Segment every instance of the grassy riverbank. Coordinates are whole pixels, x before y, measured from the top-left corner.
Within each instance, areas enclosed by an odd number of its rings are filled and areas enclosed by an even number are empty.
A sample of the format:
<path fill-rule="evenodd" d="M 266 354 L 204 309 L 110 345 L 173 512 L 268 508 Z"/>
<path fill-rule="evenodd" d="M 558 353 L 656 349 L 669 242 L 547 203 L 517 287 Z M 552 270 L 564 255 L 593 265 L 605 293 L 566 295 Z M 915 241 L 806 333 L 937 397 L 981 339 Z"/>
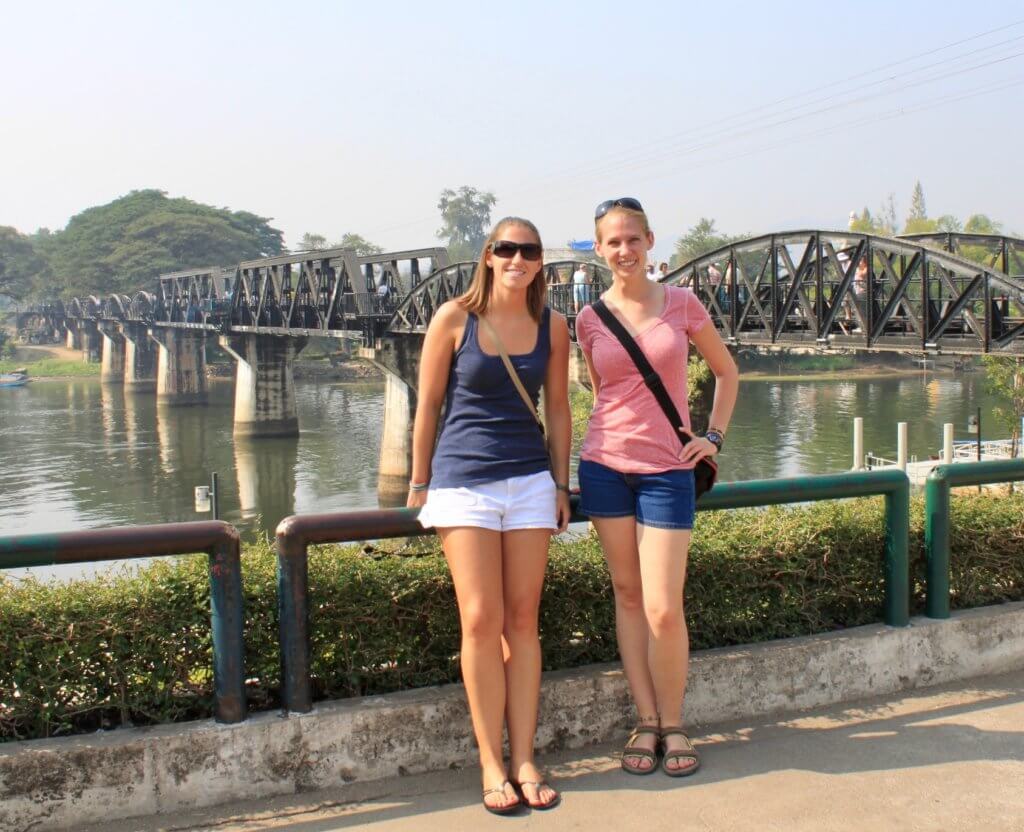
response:
<path fill-rule="evenodd" d="M 56 358 L 46 358 L 27 361 L 23 358 L 17 358 L 10 360 L 0 361 L 0 373 L 6 373 L 18 368 L 25 367 L 32 379 L 49 379 L 53 380 L 64 379 L 100 377 L 100 365 L 95 363 L 86 363 L 80 359 L 76 360 Z"/>
<path fill-rule="evenodd" d="M 204 556 L 159 560 L 141 569 L 58 584 L 0 578 L 0 741 L 85 732 L 128 724 L 149 724 L 202 717 L 211 714 L 212 691 L 208 564 Z M 786 508 L 701 513 L 691 553 L 685 604 L 694 648 L 735 645 L 839 629 L 881 620 L 883 605 L 883 500 L 864 499 Z M 318 547 L 309 565 L 311 669 L 316 699 L 327 699 L 380 693 L 458 680 L 459 627 L 450 577 L 434 537 L 421 537 L 408 546 L 392 541 L 377 547 Z M 595 537 L 553 543 L 542 603 L 541 626 L 545 670 L 616 660 L 614 605 L 605 563 Z M 952 600 L 955 609 L 1024 598 L 1024 496 L 966 495 L 953 501 Z M 266 542 L 246 548 L 243 563 L 247 693 L 253 709 L 268 709 L 278 705 L 280 676 L 275 559 Z M 923 506 L 916 502 L 911 517 L 911 609 L 918 613 L 923 605 Z"/>

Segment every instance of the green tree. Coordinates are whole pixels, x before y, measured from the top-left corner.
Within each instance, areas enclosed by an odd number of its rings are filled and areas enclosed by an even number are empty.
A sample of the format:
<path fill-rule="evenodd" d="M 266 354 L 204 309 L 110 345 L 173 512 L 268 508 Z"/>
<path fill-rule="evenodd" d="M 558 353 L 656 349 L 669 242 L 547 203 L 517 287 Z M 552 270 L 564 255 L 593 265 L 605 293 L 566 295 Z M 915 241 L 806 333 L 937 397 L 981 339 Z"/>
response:
<path fill-rule="evenodd" d="M 910 207 L 907 219 L 908 222 L 915 220 L 923 220 L 927 219 L 927 213 L 924 194 L 920 181 L 916 181 L 912 194 Z"/>
<path fill-rule="evenodd" d="M 890 194 L 882 203 L 876 215 L 872 215 L 866 206 L 860 214 L 853 213 L 849 225 L 849 230 L 858 233 L 886 236 L 893 236 L 898 233 L 897 224 L 897 215 L 894 194 Z"/>
<path fill-rule="evenodd" d="M 475 259 L 487 237 L 491 221 L 491 210 L 497 200 L 493 193 L 478 190 L 469 186 L 462 186 L 456 191 L 445 189 L 441 193 L 437 207 L 441 213 L 443 225 L 435 234 L 438 238 L 446 241 L 449 252 L 449 259 L 453 262 Z"/>
<path fill-rule="evenodd" d="M 260 256 L 269 256 L 285 252 L 282 231 L 269 225 L 270 219 L 245 211 L 228 212 L 224 209 L 211 209 L 223 211 L 232 225 L 244 233 L 252 242 Z M 208 206 L 199 206 L 205 208 Z"/>
<path fill-rule="evenodd" d="M 194 267 L 232 264 L 238 261 L 279 254 L 283 249 L 281 232 L 269 225 L 269 220 L 247 212 L 236 212 L 205 205 L 183 198 L 170 199 L 161 190 L 134 191 L 106 205 L 89 208 L 73 217 L 64 230 L 36 237 L 36 246 L 49 263 L 56 290 L 65 295 L 89 293 L 103 295 L 115 292 L 132 293 L 143 287 L 151 287 L 153 279 L 162 272 Z"/>
<path fill-rule="evenodd" d="M 1000 234 L 1002 230 L 1002 223 L 993 220 L 986 215 L 982 214 L 974 214 L 969 217 L 964 225 L 964 232 L 976 234 Z"/>
<path fill-rule="evenodd" d="M 738 240 L 745 239 L 745 235 L 732 236 L 720 233 L 715 227 L 715 221 L 702 216 L 699 221 L 686 232 L 675 244 L 675 252 L 671 259 L 671 268 L 685 264 L 702 255 L 728 245 Z"/>
<path fill-rule="evenodd" d="M 903 234 L 927 233 L 934 232 L 937 228 L 937 222 L 928 218 L 923 191 L 920 181 L 916 181 L 912 195 L 910 209 L 903 228 Z"/>
<path fill-rule="evenodd" d="M 963 226 L 959 219 L 952 215 L 946 214 L 936 219 L 935 224 L 935 230 L 943 232 L 952 232 L 954 233 L 962 231 Z"/>
<path fill-rule="evenodd" d="M 304 251 L 316 251 L 328 248 L 327 238 L 323 235 L 306 232 L 299 241 L 299 250 Z"/>
<path fill-rule="evenodd" d="M 916 219 L 907 219 L 902 234 L 929 233 L 937 231 L 937 221 L 928 218 Z"/>
<path fill-rule="evenodd" d="M 43 284 L 47 275 L 47 263 L 37 252 L 31 237 L 19 233 L 14 227 L 0 226 L 0 295 L 15 299 L 25 298 L 32 293 L 37 284 Z"/>
<path fill-rule="evenodd" d="M 982 360 L 986 375 L 986 385 L 989 391 L 998 397 L 1002 403 L 993 408 L 993 414 L 1010 432 L 1015 442 L 1019 440 L 1019 432 L 1024 411 L 1024 360 L 1018 357 L 997 355 L 984 355 Z"/>
<path fill-rule="evenodd" d="M 849 226 L 849 230 L 857 233 L 868 234 L 877 233 L 877 229 L 873 218 L 868 208 L 865 206 L 860 214 L 853 214 Z"/>
<path fill-rule="evenodd" d="M 383 248 L 367 240 L 359 234 L 351 233 L 346 233 L 336 245 L 337 247 L 351 249 L 361 256 L 371 255 L 383 253 Z"/>
<path fill-rule="evenodd" d="M 891 237 L 896 235 L 898 231 L 897 209 L 894 194 L 890 193 L 881 205 L 874 221 L 876 229 L 875 233 L 885 236 Z"/>

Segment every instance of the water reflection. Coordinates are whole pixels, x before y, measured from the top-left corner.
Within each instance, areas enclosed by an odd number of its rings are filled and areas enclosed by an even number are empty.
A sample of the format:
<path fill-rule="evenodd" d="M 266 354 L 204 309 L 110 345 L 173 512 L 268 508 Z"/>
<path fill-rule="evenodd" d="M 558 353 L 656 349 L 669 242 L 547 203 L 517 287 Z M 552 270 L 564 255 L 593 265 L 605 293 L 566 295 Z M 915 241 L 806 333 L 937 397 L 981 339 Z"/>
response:
<path fill-rule="evenodd" d="M 938 377 L 923 375 L 895 378 L 824 381 L 743 382 L 730 431 L 728 445 L 720 460 L 722 480 L 744 480 L 848 470 L 852 464 L 852 433 L 854 416 L 864 417 L 866 450 L 888 458 L 896 458 L 896 423 L 908 421 L 908 454 L 921 459 L 937 454 L 941 447 L 943 422 L 953 422 L 957 438 L 966 436 L 966 418 L 977 406 L 989 413 L 995 402 L 984 388 L 984 378 L 978 374 Z M 1009 434 L 990 417 L 984 427 L 985 438 L 1003 438 Z"/>
<path fill-rule="evenodd" d="M 157 408 L 154 394 L 123 394 L 118 386 L 105 389 L 96 381 L 40 382 L 0 394 L 0 534 L 202 519 L 193 509 L 193 487 L 209 482 L 211 471 L 220 473 L 222 518 L 237 525 L 247 536 L 270 530 L 287 514 L 377 507 L 377 462 L 383 417 L 383 386 L 300 382 L 295 389 L 302 434 L 297 440 L 256 440 L 242 445 L 232 437 L 232 385 L 211 383 L 208 407 Z M 980 375 L 937 376 L 930 375 L 876 380 L 840 378 L 835 381 L 744 382 L 721 466 L 722 480 L 742 480 L 846 470 L 851 466 L 853 417 L 865 418 L 865 449 L 885 457 L 895 457 L 897 421 L 909 422 L 909 454 L 923 458 L 940 450 L 942 422 L 954 422 L 958 438 L 965 438 L 966 417 L 980 405 L 987 414 L 993 407 Z M 1007 434 L 986 417 L 985 438 L 999 438 Z"/>
<path fill-rule="evenodd" d="M 238 503 L 240 515 L 243 520 L 252 520 L 261 515 L 266 519 L 264 526 L 274 525 L 275 521 L 294 513 L 294 500 L 299 442 L 298 437 L 257 440 L 239 439 L 234 440 L 234 458 L 238 489 Z"/>

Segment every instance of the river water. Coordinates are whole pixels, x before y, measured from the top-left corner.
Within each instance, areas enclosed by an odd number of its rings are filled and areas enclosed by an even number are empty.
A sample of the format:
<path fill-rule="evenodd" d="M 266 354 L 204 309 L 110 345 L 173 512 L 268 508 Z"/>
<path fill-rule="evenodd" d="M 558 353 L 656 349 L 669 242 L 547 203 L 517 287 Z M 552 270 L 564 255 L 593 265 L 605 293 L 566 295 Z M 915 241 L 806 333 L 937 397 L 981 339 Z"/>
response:
<path fill-rule="evenodd" d="M 207 519 L 193 511 L 193 486 L 209 483 L 210 472 L 219 472 L 221 518 L 238 526 L 248 538 L 272 529 L 288 514 L 377 507 L 377 458 L 383 418 L 383 385 L 302 381 L 295 389 L 302 435 L 298 439 L 237 442 L 232 439 L 233 386 L 229 380 L 211 382 L 210 403 L 205 407 L 157 408 L 154 394 L 126 396 L 120 387 L 104 387 L 96 380 L 38 381 L 26 387 L 0 390 L 0 536 L 121 525 Z M 953 422 L 958 440 L 966 437 L 967 416 L 982 407 L 984 438 L 1001 438 L 1008 434 L 989 414 L 995 402 L 986 392 L 981 374 L 949 375 L 923 374 L 896 378 L 846 379 L 841 372 L 826 380 L 744 381 L 721 464 L 722 480 L 743 480 L 842 471 L 852 466 L 852 418 L 865 417 L 865 450 L 894 459 L 897 421 L 909 422 L 909 454 L 924 458 L 940 450 L 942 423 Z M 60 575 L 89 571 L 76 566 L 42 572 Z"/>

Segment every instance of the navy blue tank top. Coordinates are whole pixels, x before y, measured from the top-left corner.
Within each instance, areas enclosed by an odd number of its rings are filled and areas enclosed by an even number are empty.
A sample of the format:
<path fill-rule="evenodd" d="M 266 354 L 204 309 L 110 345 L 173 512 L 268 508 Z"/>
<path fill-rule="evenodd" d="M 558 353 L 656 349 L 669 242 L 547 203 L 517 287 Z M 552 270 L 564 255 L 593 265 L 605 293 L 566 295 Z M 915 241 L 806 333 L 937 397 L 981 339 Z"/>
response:
<path fill-rule="evenodd" d="M 441 488 L 473 485 L 542 472 L 550 466 L 541 430 L 516 389 L 500 356 L 484 354 L 479 344 L 477 315 L 470 313 L 467 318 L 462 341 L 453 357 L 446 395 L 446 411 L 440 437 L 432 459 L 431 486 Z M 536 343 L 530 353 L 508 356 L 536 407 L 550 356 L 550 308 L 544 307 Z"/>

